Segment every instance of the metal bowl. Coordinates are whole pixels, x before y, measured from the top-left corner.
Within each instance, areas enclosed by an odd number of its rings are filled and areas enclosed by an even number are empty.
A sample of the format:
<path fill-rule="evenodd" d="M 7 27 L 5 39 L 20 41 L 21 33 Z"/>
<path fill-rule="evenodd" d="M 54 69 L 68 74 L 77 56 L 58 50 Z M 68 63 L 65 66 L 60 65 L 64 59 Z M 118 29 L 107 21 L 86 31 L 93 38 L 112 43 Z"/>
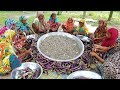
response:
<path fill-rule="evenodd" d="M 36 79 L 40 79 L 41 75 L 42 75 L 43 71 L 42 67 L 38 64 L 33 62 L 25 62 L 24 64 L 23 62 L 21 66 L 17 68 L 12 70 L 11 74 L 11 78 L 14 79 L 18 79 L 16 78 L 18 75 L 18 71 L 24 69 L 28 67 L 34 71 L 37 70 L 39 73 L 37 77 L 36 78 Z"/>
<path fill-rule="evenodd" d="M 38 36 L 34 34 L 29 35 L 26 36 L 28 40 L 28 38 L 33 38 L 37 40 L 37 38 Z"/>
<path fill-rule="evenodd" d="M 82 41 L 78 38 L 75 36 L 68 33 L 62 32 L 50 32 L 52 33 L 48 33 L 42 36 L 38 39 L 37 46 L 38 51 L 45 57 L 49 59 L 50 60 L 64 62 L 74 60 L 75 60 L 81 56 L 83 54 L 84 50 L 84 45 Z M 79 46 L 80 53 L 78 54 L 80 55 L 78 55 L 74 58 L 66 60 L 60 60 L 52 58 L 46 55 L 41 51 L 40 47 L 41 41 L 43 41 L 46 37 L 53 36 L 55 35 L 56 37 L 56 35 L 61 36 L 68 37 L 76 41 L 76 42 Z"/>
<path fill-rule="evenodd" d="M 89 38 L 86 36 L 81 35 L 77 35 L 77 37 L 81 40 L 85 42 L 90 42 Z"/>
<path fill-rule="evenodd" d="M 89 79 L 102 79 L 102 77 L 98 74 L 94 72 L 90 71 L 77 71 L 72 73 L 66 78 L 69 79 L 73 79 L 81 77 L 81 76 Z"/>

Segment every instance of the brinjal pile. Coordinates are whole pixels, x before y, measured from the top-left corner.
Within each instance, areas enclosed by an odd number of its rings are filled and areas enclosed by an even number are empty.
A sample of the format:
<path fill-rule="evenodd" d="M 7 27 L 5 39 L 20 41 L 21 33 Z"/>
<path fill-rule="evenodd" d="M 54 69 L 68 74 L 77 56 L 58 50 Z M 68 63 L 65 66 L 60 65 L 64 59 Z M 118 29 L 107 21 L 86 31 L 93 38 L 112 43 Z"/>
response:
<path fill-rule="evenodd" d="M 59 74 L 69 74 L 75 71 L 80 70 L 85 70 L 87 66 L 85 65 L 87 64 L 83 64 L 85 63 L 80 60 L 78 60 L 71 62 L 58 62 L 52 61 L 48 59 L 41 55 L 37 56 L 40 58 L 36 59 L 36 62 L 40 64 L 43 68 L 45 73 L 46 73 L 47 75 L 49 70 L 57 72 Z"/>
<path fill-rule="evenodd" d="M 32 52 L 30 57 L 30 54 L 29 56 L 32 60 L 33 61 L 34 61 L 41 65 L 43 69 L 43 73 L 48 74 L 49 69 L 50 71 L 54 71 L 59 74 L 69 74 L 76 71 L 80 70 L 84 70 L 89 69 L 87 66 L 88 62 L 92 59 L 88 56 L 90 55 L 89 53 L 91 50 L 93 44 L 89 43 L 91 44 L 87 46 L 85 46 L 85 51 L 81 57 L 76 60 L 68 62 L 58 62 L 52 61 L 46 58 L 42 55 L 41 55 L 37 49 L 37 40 L 36 40 L 33 38 L 28 38 L 30 39 L 26 42 L 29 43 L 28 48 L 30 48 Z M 110 50 L 107 54 L 106 53 L 103 57 L 106 61 L 109 61 L 112 63 L 114 63 L 114 64 L 111 68 L 111 65 L 106 63 L 104 64 L 106 65 L 102 65 L 103 67 L 98 69 L 100 70 L 102 76 L 106 78 L 115 78 L 119 76 L 120 74 L 117 74 L 117 72 L 115 72 L 116 70 L 114 66 L 118 66 L 120 65 L 119 61 L 120 61 L 120 57 L 119 59 L 120 53 L 119 55 L 118 51 L 120 51 L 120 49 L 118 46 L 117 50 Z M 75 77 L 75 79 L 82 79 L 82 77 Z M 65 47 L 65 43 L 60 42 L 62 43 L 62 45 L 57 47 L 61 47 L 64 44 Z M 90 79 L 88 78 L 84 78 L 83 76 L 83 79 Z M 57 58 L 60 58 L 56 56 L 54 56 Z M 46 43 L 50 44 L 49 42 Z M 116 53 L 117 51 L 117 54 L 114 53 Z M 108 57 L 109 55 L 109 58 L 107 58 Z M 45 44 L 44 42 L 43 44 Z M 54 51 L 53 53 L 55 53 Z M 106 60 L 106 59 L 106 58 L 108 59 Z M 118 60 L 116 60 L 117 58 Z M 115 55 L 112 55 L 113 54 Z M 119 69 L 120 71 L 120 68 Z M 31 76 L 30 77 L 31 79 Z"/>

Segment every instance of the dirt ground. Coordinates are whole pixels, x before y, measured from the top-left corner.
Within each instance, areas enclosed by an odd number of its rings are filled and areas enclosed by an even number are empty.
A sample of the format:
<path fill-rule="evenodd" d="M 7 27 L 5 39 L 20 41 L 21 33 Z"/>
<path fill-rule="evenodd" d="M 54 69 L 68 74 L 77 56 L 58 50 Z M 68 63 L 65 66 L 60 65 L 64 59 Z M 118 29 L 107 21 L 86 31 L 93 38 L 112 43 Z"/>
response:
<path fill-rule="evenodd" d="M 10 76 L 10 74 L 4 76 L 0 76 L 0 79 L 11 79 Z"/>

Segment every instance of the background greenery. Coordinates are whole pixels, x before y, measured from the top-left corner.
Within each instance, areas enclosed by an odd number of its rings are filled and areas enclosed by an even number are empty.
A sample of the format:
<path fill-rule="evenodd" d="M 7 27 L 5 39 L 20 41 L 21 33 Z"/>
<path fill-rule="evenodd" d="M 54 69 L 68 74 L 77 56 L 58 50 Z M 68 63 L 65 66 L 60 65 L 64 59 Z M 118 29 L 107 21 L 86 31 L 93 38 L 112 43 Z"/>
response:
<path fill-rule="evenodd" d="M 36 12 L 38 11 L 0 11 L 0 27 L 5 25 L 4 24 L 5 19 L 9 18 L 13 18 L 14 19 L 17 21 L 21 15 L 25 15 L 28 16 L 28 23 L 31 25 L 33 21 L 36 16 Z M 109 16 L 110 11 L 86 11 L 86 15 L 85 18 L 89 18 L 94 20 L 105 19 L 107 20 Z M 83 11 L 61 11 L 63 12 L 59 15 L 58 15 L 60 23 L 61 22 L 65 22 L 68 18 L 68 17 L 72 17 L 71 16 L 75 18 L 82 18 L 83 16 Z M 112 16 L 111 21 L 108 21 L 108 25 L 111 26 L 115 26 L 119 28 L 120 28 L 120 11 L 114 11 Z M 52 12 L 53 11 L 45 11 L 45 19 L 48 21 L 49 18 Z M 91 24 L 97 26 L 97 23 L 98 22 Z"/>

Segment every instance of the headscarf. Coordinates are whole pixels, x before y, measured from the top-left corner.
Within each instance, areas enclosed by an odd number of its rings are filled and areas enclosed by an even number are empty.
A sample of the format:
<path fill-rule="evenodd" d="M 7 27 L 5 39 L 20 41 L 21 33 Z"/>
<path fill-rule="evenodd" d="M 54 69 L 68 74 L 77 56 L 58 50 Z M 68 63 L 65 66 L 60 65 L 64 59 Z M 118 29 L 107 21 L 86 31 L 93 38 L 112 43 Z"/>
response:
<path fill-rule="evenodd" d="M 74 21 L 72 17 L 69 17 L 67 21 L 66 24 L 67 26 L 71 25 L 74 26 Z M 71 22 L 70 24 L 68 20 L 71 19 L 72 20 L 72 24 Z"/>
<path fill-rule="evenodd" d="M 43 16 L 42 22 L 44 22 L 44 14 L 42 13 L 38 13 L 38 18 L 41 16 Z M 38 21 L 39 21 L 39 20 L 38 19 Z"/>
<path fill-rule="evenodd" d="M 72 17 L 69 17 L 66 23 L 64 24 L 65 26 L 68 30 L 68 32 L 71 32 L 74 28 L 74 21 Z M 72 21 L 70 24 L 68 21 L 70 18 Z"/>
<path fill-rule="evenodd" d="M 37 19 L 40 15 L 44 15 L 42 11 L 38 11 L 37 14 Z"/>
<path fill-rule="evenodd" d="M 49 19 L 50 22 L 52 20 L 52 16 L 55 15 L 56 15 L 56 13 L 52 13 Z M 56 24 L 58 22 L 58 18 L 56 16 L 55 21 Z"/>
<path fill-rule="evenodd" d="M 86 20 L 82 19 L 78 22 L 82 22 L 83 24 L 84 27 L 85 25 L 85 21 Z"/>
<path fill-rule="evenodd" d="M 86 27 L 86 23 L 84 19 L 80 19 L 82 20 L 78 21 L 83 23 L 83 26 L 82 27 L 78 26 L 78 30 L 83 29 L 82 32 L 84 29 L 87 35 L 89 32 L 88 28 Z"/>
<path fill-rule="evenodd" d="M 15 20 L 14 20 L 10 18 L 6 20 L 5 21 L 5 26 L 6 26 L 10 29 L 12 29 L 13 25 L 16 24 Z"/>
<path fill-rule="evenodd" d="M 113 45 L 116 44 L 117 40 L 119 33 L 118 35 L 118 30 L 115 28 L 110 28 L 109 30 L 108 28 L 108 32 L 112 35 L 111 36 L 110 38 L 105 38 L 105 39 L 102 44 L 102 46 L 104 46 L 108 47 Z"/>
<path fill-rule="evenodd" d="M 94 34 L 95 34 L 95 37 L 99 37 L 97 38 L 102 37 L 105 35 L 107 28 L 107 21 L 105 20 L 100 20 L 98 21 L 102 23 L 102 26 L 98 26 Z"/>
<path fill-rule="evenodd" d="M 27 17 L 22 15 L 22 16 L 19 17 L 19 21 L 21 22 L 23 20 L 27 20 Z"/>
<path fill-rule="evenodd" d="M 106 20 L 99 20 L 99 22 L 101 22 L 102 23 L 102 26 L 101 27 L 106 27 L 107 26 L 107 21 Z M 100 27 L 99 28 L 100 28 Z"/>

